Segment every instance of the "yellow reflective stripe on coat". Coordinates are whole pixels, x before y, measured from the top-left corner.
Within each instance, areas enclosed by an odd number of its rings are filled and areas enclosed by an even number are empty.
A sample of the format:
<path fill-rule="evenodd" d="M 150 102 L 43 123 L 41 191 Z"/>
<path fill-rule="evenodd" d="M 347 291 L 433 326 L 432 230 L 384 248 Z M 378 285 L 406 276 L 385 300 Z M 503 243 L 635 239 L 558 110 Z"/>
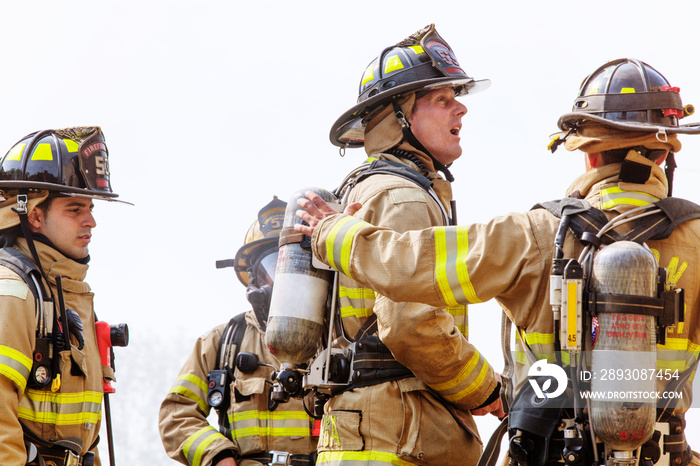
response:
<path fill-rule="evenodd" d="M 373 465 L 378 465 L 383 463 L 388 465 L 405 466 L 412 466 L 415 464 L 402 459 L 393 453 L 381 451 L 371 451 L 326 451 L 320 452 L 316 462 L 316 466 L 341 466 L 366 466 L 371 463 Z"/>
<path fill-rule="evenodd" d="M 624 191 L 618 187 L 609 187 L 601 190 L 600 194 L 601 198 L 601 209 L 611 209 L 617 206 L 622 205 L 644 206 L 658 201 L 661 199 L 645 193 L 633 191 Z"/>
<path fill-rule="evenodd" d="M 183 452 L 190 466 L 200 466 L 202 457 L 206 449 L 212 442 L 218 438 L 226 438 L 213 427 L 209 426 L 196 432 L 188 438 L 183 447 Z"/>
<path fill-rule="evenodd" d="M 464 336 L 468 338 L 468 307 L 465 305 L 455 305 L 446 307 L 445 310 L 453 316 L 454 324 L 457 328 Z"/>
<path fill-rule="evenodd" d="M 700 355 L 700 346 L 693 343 L 689 340 L 684 338 L 666 338 L 666 345 L 657 345 L 657 369 L 675 371 L 673 370 L 684 371 L 693 365 Z"/>
<path fill-rule="evenodd" d="M 352 279 L 349 268 L 349 261 L 354 237 L 359 229 L 370 224 L 353 217 L 343 217 L 331 229 L 326 240 L 326 250 L 329 265 Z"/>
<path fill-rule="evenodd" d="M 479 388 L 483 383 L 489 371 L 489 365 L 479 352 L 475 351 L 471 358 L 467 362 L 458 375 L 450 381 L 439 384 L 429 384 L 431 388 L 437 391 L 442 397 L 448 401 L 458 401 L 469 395 Z"/>
<path fill-rule="evenodd" d="M 103 394 L 99 392 L 90 391 L 70 393 L 55 393 L 48 390 L 40 390 L 28 389 L 21 401 L 18 409 L 19 419 L 40 423 L 62 425 L 78 425 L 87 423 L 96 424 L 101 420 L 101 406 Z"/>
<path fill-rule="evenodd" d="M 168 393 L 172 393 L 181 395 L 197 403 L 201 411 L 207 416 L 210 411 L 210 405 L 205 401 L 208 391 L 208 387 L 206 382 L 192 374 L 186 374 L 177 377 L 176 381 L 171 388 Z"/>
<path fill-rule="evenodd" d="M 523 329 L 519 329 L 515 334 L 516 338 L 516 347 L 514 359 L 518 364 L 529 365 L 526 354 L 526 350 L 522 347 L 525 341 L 529 349 L 533 353 L 535 360 L 545 359 L 550 363 L 558 363 L 556 355 L 557 350 L 554 345 L 555 337 L 554 333 L 544 333 L 534 332 L 526 333 Z M 568 365 L 570 362 L 570 353 L 563 351 L 560 354 L 563 364 Z"/>
<path fill-rule="evenodd" d="M 264 411 L 252 410 L 240 412 L 229 413 L 229 421 L 232 426 L 231 430 L 233 438 L 239 438 L 255 436 L 268 437 L 310 437 L 313 419 L 309 417 L 307 413 L 303 411 Z"/>
<path fill-rule="evenodd" d="M 352 288 L 340 286 L 338 293 L 340 304 L 341 318 L 351 317 L 364 318 L 372 316 L 376 295 L 373 290 L 365 288 Z"/>
<path fill-rule="evenodd" d="M 451 305 L 473 303 L 480 303 L 470 279 L 467 267 L 467 255 L 469 250 L 468 231 L 467 227 L 437 227 L 435 229 L 436 279 L 446 304 Z"/>
<path fill-rule="evenodd" d="M 5 345 L 0 345 L 0 374 L 11 380 L 22 392 L 25 390 L 32 365 L 32 359 L 21 352 Z"/>

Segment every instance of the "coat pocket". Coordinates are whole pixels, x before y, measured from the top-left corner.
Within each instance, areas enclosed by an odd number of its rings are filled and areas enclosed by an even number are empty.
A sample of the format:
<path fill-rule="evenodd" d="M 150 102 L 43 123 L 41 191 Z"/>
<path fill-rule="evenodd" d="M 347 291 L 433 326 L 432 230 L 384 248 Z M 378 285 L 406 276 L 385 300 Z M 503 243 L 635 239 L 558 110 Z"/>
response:
<path fill-rule="evenodd" d="M 364 449 L 364 440 L 360 432 L 361 412 L 353 411 L 332 410 L 323 416 L 323 419 L 318 444 L 318 451 L 360 451 Z"/>
<path fill-rule="evenodd" d="M 232 439 L 237 445 L 241 455 L 265 450 L 266 446 L 263 438 L 267 429 L 264 418 L 267 411 L 266 380 L 262 378 L 252 378 L 244 379 L 238 378 L 231 385 L 232 401 L 228 412 Z"/>

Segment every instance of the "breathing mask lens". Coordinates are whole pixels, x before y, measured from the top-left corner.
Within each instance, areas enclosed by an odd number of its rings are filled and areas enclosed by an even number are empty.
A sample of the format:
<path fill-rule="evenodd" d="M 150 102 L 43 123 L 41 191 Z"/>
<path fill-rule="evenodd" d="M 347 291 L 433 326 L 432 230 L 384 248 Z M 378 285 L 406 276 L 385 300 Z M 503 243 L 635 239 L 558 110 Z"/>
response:
<path fill-rule="evenodd" d="M 271 250 L 257 260 L 252 269 L 252 272 L 255 284 L 259 287 L 266 285 L 272 286 L 274 283 L 278 254 L 278 249 L 271 249 Z"/>

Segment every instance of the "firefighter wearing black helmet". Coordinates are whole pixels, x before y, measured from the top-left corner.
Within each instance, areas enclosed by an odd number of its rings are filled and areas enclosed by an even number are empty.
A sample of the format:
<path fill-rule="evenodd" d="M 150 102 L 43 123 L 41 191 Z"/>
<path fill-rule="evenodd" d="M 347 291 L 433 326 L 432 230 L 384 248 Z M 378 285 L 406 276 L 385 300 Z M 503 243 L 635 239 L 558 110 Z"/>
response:
<path fill-rule="evenodd" d="M 317 196 L 308 195 L 312 202 L 301 202 L 309 213 L 299 215 L 312 226 L 296 228 L 311 236 L 315 255 L 324 262 L 338 264 L 342 272 L 395 301 L 415 301 L 437 306 L 477 303 L 495 297 L 518 332 L 513 391 L 502 394 L 512 404 L 504 428 L 510 435 L 509 449 L 511 464 L 655 464 L 700 465 L 689 444 L 696 440 L 684 436 L 685 414 L 692 400 L 692 379 L 697 366 L 700 332 L 700 206 L 685 200 L 669 197 L 669 179 L 660 166 L 682 147 L 677 135 L 700 133 L 698 124 L 681 125 L 678 121 L 692 111 L 681 102 L 679 89 L 648 64 L 635 59 L 621 59 L 604 64 L 585 79 L 572 111 L 558 119 L 562 132 L 554 142 L 584 153 L 586 172 L 571 183 L 565 199 L 536 205 L 531 211 L 498 217 L 485 224 L 432 228 L 400 234 L 330 210 Z M 644 331 L 619 332 L 622 338 L 650 341 L 656 357 L 656 366 L 635 368 L 655 371 L 656 393 L 646 393 L 658 402 L 652 430 L 613 431 L 614 439 L 597 432 L 584 403 L 570 403 L 569 394 L 543 399 L 533 395 L 530 365 L 537 361 L 568 366 L 575 361 L 562 334 L 566 334 L 585 351 L 595 350 L 601 331 L 615 336 L 618 327 L 603 327 L 595 318 L 609 310 L 589 287 L 584 307 L 586 327 L 580 337 L 563 323 L 564 304 L 558 312 L 553 307 L 558 296 L 552 291 L 558 260 L 581 258 L 580 253 L 621 240 L 644 242 L 666 274 L 656 292 L 684 289 L 684 304 L 670 304 L 668 308 L 685 315 Z M 377 310 L 380 335 L 388 346 L 400 349 L 423 332 L 422 326 L 398 326 L 401 316 L 391 308 Z M 448 360 L 464 360 L 446 341 L 428 345 Z M 621 301 L 617 313 L 624 306 L 635 309 L 631 315 L 656 315 L 642 305 Z M 623 416 L 634 417 L 640 405 L 633 399 L 622 406 Z M 329 245 L 344 243 L 349 254 L 341 259 Z M 498 455 L 491 451 L 482 458 L 492 464 Z M 631 442 L 630 450 L 620 450 L 614 443 Z M 580 377 L 572 372 L 568 384 Z M 570 269 L 572 283 L 578 272 Z"/>
<path fill-rule="evenodd" d="M 353 381 L 348 389 L 330 398 L 326 405 L 319 442 L 318 465 L 387 464 L 475 464 L 481 450 L 475 422 L 470 411 L 479 408 L 499 411 L 497 374 L 466 338 L 468 325 L 466 306 L 434 308 L 412 302 L 392 302 L 345 276 L 340 276 L 338 299 L 345 336 L 354 341 L 357 352 Z M 488 87 L 489 80 L 477 80 L 467 75 L 447 42 L 430 25 L 397 44 L 387 47 L 366 68 L 361 78 L 357 103 L 338 118 L 331 128 L 330 141 L 342 150 L 363 147 L 368 158 L 336 192 L 346 203 L 361 202 L 364 207 L 358 214 L 366 221 L 403 231 L 418 227 L 448 225 L 455 214 L 453 210 L 450 165 L 461 156 L 460 138 L 467 109 L 458 99 Z M 395 325 L 422 329 L 423 334 L 397 345 L 391 343 Z M 437 341 L 443 342 L 463 359 L 448 361 L 430 350 Z M 390 310 L 401 317 L 383 329 L 385 333 L 376 334 L 376 319 Z M 365 360 L 375 361 L 360 369 Z"/>
<path fill-rule="evenodd" d="M 96 223 L 92 212 L 94 199 L 114 201 L 118 195 L 111 190 L 108 153 L 103 133 L 99 127 L 76 127 L 42 131 L 28 135 L 10 149 L 0 163 L 0 243 L 0 367 L 0 454 L 3 464 L 71 464 L 92 465 L 95 459 L 102 416 L 102 402 L 105 377 L 111 380 L 115 375 L 102 365 L 96 335 L 93 295 L 85 280 L 89 258 L 88 249 Z"/>

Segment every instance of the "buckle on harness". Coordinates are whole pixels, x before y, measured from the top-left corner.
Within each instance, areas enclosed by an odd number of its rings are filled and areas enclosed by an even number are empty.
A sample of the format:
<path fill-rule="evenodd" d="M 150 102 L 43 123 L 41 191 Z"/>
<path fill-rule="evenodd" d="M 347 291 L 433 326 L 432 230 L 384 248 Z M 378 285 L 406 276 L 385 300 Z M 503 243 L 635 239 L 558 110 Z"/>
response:
<path fill-rule="evenodd" d="M 70 450 L 66 450 L 66 454 L 64 460 L 64 466 L 81 466 L 81 458 Z"/>
<path fill-rule="evenodd" d="M 286 466 L 290 465 L 291 458 L 292 454 L 288 452 L 274 451 L 270 451 L 271 459 L 269 466 Z"/>
<path fill-rule="evenodd" d="M 27 203 L 28 199 L 26 194 L 18 194 L 17 199 L 17 207 L 11 209 L 15 212 L 22 215 L 27 214 Z"/>

